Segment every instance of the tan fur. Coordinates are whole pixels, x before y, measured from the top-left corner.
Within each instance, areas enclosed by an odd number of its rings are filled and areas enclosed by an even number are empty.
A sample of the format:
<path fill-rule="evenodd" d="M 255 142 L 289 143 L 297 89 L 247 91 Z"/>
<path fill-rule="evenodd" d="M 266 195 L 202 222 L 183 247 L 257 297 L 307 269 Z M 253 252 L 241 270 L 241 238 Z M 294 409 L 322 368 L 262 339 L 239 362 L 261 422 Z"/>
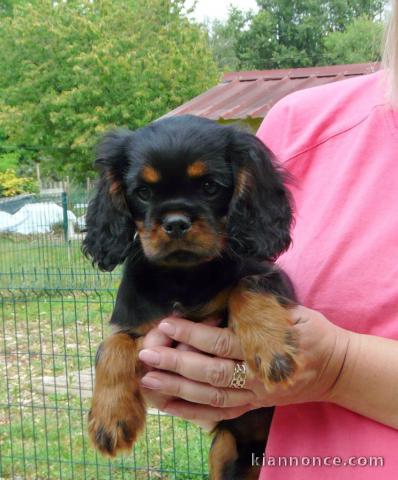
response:
<path fill-rule="evenodd" d="M 229 324 L 240 340 L 246 361 L 250 369 L 262 379 L 266 388 L 271 391 L 275 383 L 290 384 L 298 365 L 297 354 L 297 349 L 294 341 L 291 327 L 292 323 L 287 309 L 279 304 L 274 295 L 261 292 L 256 292 L 245 289 L 243 280 L 233 291 L 229 300 Z M 286 365 L 287 369 L 275 372 L 272 366 L 279 357 L 286 360 L 282 365 Z"/>
<path fill-rule="evenodd" d="M 224 238 L 212 229 L 205 220 L 199 219 L 193 223 L 191 228 L 183 238 L 177 240 L 171 239 L 159 224 L 154 225 L 150 230 L 146 230 L 142 222 L 136 222 L 137 227 L 143 249 L 145 253 L 149 258 L 157 255 L 165 255 L 174 251 L 183 249 L 200 254 L 212 252 L 212 256 L 216 256 L 221 250 L 224 242 Z"/>
<path fill-rule="evenodd" d="M 105 455 L 113 457 L 120 451 L 130 450 L 137 437 L 144 427 L 146 411 L 145 403 L 140 390 L 139 380 L 141 367 L 137 357 L 140 342 L 133 340 L 127 333 L 116 333 L 109 337 L 103 342 L 96 367 L 95 383 L 88 427 L 90 438 L 95 447 Z"/>
<path fill-rule="evenodd" d="M 236 185 L 235 189 L 235 193 L 237 196 L 241 196 L 246 191 L 249 186 L 249 174 L 246 169 L 243 168 L 242 167 L 238 173 Z"/>
<path fill-rule="evenodd" d="M 181 313 L 186 314 L 186 316 L 191 319 L 203 319 L 210 316 L 221 313 L 226 309 L 231 289 L 225 289 L 220 292 L 212 299 L 209 302 L 189 311 L 184 311 Z"/>
<path fill-rule="evenodd" d="M 120 182 L 116 181 L 113 181 L 110 186 L 109 191 L 109 192 L 111 195 L 120 193 L 122 189 Z"/>
<path fill-rule="evenodd" d="M 149 165 L 145 165 L 141 172 L 141 176 L 146 182 L 151 183 L 158 183 L 161 177 L 160 172 L 158 171 L 153 167 Z"/>
<path fill-rule="evenodd" d="M 106 176 L 110 184 L 109 189 L 109 193 L 110 195 L 114 195 L 118 194 L 122 192 L 122 185 L 120 181 L 115 179 L 112 173 L 107 171 Z"/>
<path fill-rule="evenodd" d="M 202 161 L 198 160 L 188 166 L 187 171 L 188 176 L 193 178 L 198 177 L 200 177 L 207 173 L 207 168 L 206 164 Z"/>
<path fill-rule="evenodd" d="M 223 476 L 223 472 L 225 465 L 234 461 L 238 458 L 238 455 L 236 443 L 234 436 L 227 430 L 218 431 L 209 454 L 209 467 L 211 480 L 226 480 Z"/>

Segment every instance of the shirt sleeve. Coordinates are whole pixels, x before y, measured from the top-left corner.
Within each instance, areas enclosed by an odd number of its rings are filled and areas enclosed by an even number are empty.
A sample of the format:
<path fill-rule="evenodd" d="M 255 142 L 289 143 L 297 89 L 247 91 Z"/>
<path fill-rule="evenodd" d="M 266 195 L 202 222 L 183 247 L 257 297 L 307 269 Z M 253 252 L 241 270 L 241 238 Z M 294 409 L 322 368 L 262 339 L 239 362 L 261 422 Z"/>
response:
<path fill-rule="evenodd" d="M 274 105 L 263 120 L 256 135 L 267 147 L 271 149 L 281 163 L 285 162 L 289 147 L 290 144 L 291 146 L 289 121 L 292 115 L 290 102 L 288 98 L 285 98 Z"/>

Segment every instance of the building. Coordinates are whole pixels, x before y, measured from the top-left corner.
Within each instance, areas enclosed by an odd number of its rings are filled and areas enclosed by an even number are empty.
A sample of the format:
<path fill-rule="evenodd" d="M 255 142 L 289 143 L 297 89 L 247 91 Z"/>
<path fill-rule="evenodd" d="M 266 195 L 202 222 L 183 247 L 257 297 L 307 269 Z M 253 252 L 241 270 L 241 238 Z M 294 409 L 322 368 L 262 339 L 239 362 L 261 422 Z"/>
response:
<path fill-rule="evenodd" d="M 215 120 L 222 123 L 243 122 L 251 127 L 253 131 L 257 129 L 269 110 L 278 100 L 295 91 L 374 72 L 380 68 L 380 63 L 368 63 L 364 64 L 358 64 L 301 68 L 278 70 L 246 71 L 225 73 L 221 82 L 216 86 L 189 101 L 165 115 L 165 117 L 169 116 L 189 114 L 201 116 Z"/>

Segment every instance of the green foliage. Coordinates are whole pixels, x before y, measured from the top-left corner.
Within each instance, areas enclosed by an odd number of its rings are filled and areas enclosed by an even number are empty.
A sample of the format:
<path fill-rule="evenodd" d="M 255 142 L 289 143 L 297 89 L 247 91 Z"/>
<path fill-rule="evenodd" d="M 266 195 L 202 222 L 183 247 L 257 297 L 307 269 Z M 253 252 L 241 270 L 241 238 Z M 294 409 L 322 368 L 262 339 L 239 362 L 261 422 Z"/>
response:
<path fill-rule="evenodd" d="M 0 0 L 0 16 L 8 16 L 12 15 L 13 7 L 13 0 Z"/>
<path fill-rule="evenodd" d="M 61 176 L 67 174 L 76 178 L 83 178 L 91 171 L 92 148 L 100 133 L 111 128 L 123 126 L 134 129 L 155 119 L 213 85 L 217 80 L 217 70 L 207 40 L 206 32 L 197 25 L 191 23 L 182 12 L 184 0 L 71 0 L 64 2 L 53 2 L 49 0 L 30 0 L 14 6 L 12 16 L 0 18 L 0 125 L 13 143 L 38 147 L 37 157 L 41 162 L 43 175 Z"/>
<path fill-rule="evenodd" d="M 358 51 L 354 57 L 356 62 L 364 62 L 380 58 L 374 42 L 380 41 L 381 22 L 377 21 L 381 16 L 387 0 L 327 0 L 323 1 L 315 0 L 257 0 L 259 11 L 245 16 L 242 12 L 231 10 L 226 23 L 214 25 L 211 36 L 216 58 L 220 67 L 224 67 L 219 51 L 227 53 L 227 58 L 233 58 L 234 69 L 260 69 L 301 67 L 326 64 L 332 62 L 340 62 L 341 57 L 349 59 L 350 55 L 342 56 L 340 45 L 345 43 Z M 358 39 L 354 39 L 355 28 L 360 25 L 362 30 L 358 34 Z M 365 19 L 370 30 L 366 31 Z M 345 35 L 351 25 L 350 31 Z"/>
<path fill-rule="evenodd" d="M 24 177 L 18 177 L 13 169 L 8 169 L 4 172 L 0 172 L 0 197 L 11 197 L 19 194 L 26 193 L 38 193 L 38 186 L 36 181 L 30 178 Z"/>
<path fill-rule="evenodd" d="M 37 162 L 37 151 L 34 149 L 28 149 L 22 146 L 12 145 L 9 139 L 4 132 L 0 128 L 0 172 L 4 172 L 9 169 L 15 170 L 17 176 L 26 176 L 31 177 L 35 175 L 36 169 L 35 163 Z"/>
<path fill-rule="evenodd" d="M 5 153 L 0 153 L 0 172 L 5 172 L 10 169 L 17 169 L 18 165 L 19 158 L 19 154 L 16 152 L 3 152 Z"/>
<path fill-rule="evenodd" d="M 328 35 L 325 39 L 325 49 L 329 62 L 335 64 L 341 64 L 360 63 L 366 61 L 380 61 L 380 49 L 383 33 L 383 25 L 379 22 L 375 22 L 364 15 L 351 23 L 344 32 L 334 32 Z"/>
<path fill-rule="evenodd" d="M 210 34 L 209 37 L 210 45 L 213 51 L 213 54 L 218 66 L 221 71 L 233 71 L 239 69 L 239 60 L 237 56 L 237 41 L 239 37 L 239 33 L 246 24 L 251 14 L 247 14 L 234 7 L 231 6 L 229 10 L 229 14 L 225 23 L 217 19 L 207 25 Z"/>

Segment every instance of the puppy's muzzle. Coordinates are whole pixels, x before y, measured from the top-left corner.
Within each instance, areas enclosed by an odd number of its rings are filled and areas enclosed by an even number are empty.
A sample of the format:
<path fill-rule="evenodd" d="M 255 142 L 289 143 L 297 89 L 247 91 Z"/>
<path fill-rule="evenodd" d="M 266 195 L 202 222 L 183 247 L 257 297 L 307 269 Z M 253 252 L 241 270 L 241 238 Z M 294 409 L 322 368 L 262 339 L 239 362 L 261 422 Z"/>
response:
<path fill-rule="evenodd" d="M 169 237 L 173 239 L 179 239 L 183 238 L 186 233 L 192 228 L 192 224 L 191 219 L 187 216 L 183 214 L 169 214 L 162 218 L 162 228 Z"/>

